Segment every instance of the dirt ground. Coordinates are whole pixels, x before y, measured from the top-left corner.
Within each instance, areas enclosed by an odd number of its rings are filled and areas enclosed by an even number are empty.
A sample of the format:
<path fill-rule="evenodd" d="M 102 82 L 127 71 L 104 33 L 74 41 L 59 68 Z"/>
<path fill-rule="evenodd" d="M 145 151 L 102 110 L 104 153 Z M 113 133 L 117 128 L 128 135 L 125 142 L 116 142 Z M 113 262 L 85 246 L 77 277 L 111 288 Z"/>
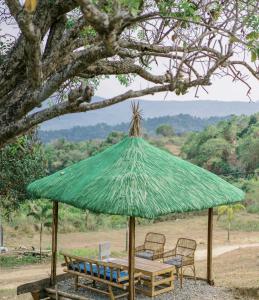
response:
<path fill-rule="evenodd" d="M 219 227 L 215 220 L 214 225 L 213 247 L 214 251 L 213 270 L 216 285 L 234 288 L 238 288 L 245 292 L 250 289 L 255 295 L 259 286 L 259 232 L 240 232 L 233 231 L 231 234 L 231 243 L 226 242 L 226 231 Z M 164 233 L 167 238 L 166 249 L 173 248 L 176 242 L 178 237 L 187 237 L 195 239 L 198 243 L 197 256 L 197 276 L 204 277 L 206 273 L 206 262 L 207 224 L 207 216 L 193 217 L 143 226 L 137 226 L 136 231 L 136 244 L 139 245 L 143 240 L 146 233 L 151 231 Z M 81 233 L 75 233 L 59 234 L 58 242 L 59 250 L 67 250 L 75 248 L 97 248 L 99 242 L 110 240 L 112 251 L 123 251 L 125 248 L 125 229 L 122 230 L 116 230 Z M 24 300 L 32 298 L 26 296 L 14 297 L 14 290 L 18 285 L 43 278 L 48 277 L 50 272 L 50 268 L 48 264 L 38 265 L 21 267 L 13 269 L 0 269 L 0 299 L 18 299 Z M 20 232 L 10 232 L 6 241 L 7 246 L 11 247 L 15 247 L 23 245 L 38 245 L 38 235 L 28 236 L 24 235 L 21 240 Z M 51 236 L 48 234 L 43 237 L 44 248 L 49 248 L 51 241 Z M 62 272 L 61 266 L 57 272 Z"/>

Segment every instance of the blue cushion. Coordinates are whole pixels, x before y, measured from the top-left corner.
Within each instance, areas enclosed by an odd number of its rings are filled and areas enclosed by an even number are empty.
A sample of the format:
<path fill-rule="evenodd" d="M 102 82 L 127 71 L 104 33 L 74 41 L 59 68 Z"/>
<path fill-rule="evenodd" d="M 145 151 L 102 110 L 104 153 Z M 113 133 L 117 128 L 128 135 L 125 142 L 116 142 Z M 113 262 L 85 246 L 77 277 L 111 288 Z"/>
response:
<path fill-rule="evenodd" d="M 85 273 L 85 264 L 82 262 L 78 263 L 71 263 L 67 266 L 71 270 L 82 272 L 80 273 Z M 94 275 L 97 276 L 98 276 L 98 269 L 96 265 L 94 264 L 92 264 L 92 270 Z M 106 267 L 106 279 L 109 280 L 110 280 L 111 272 L 110 268 L 108 267 Z M 117 271 L 113 270 L 112 273 L 112 279 L 115 283 L 117 280 Z M 99 269 L 101 279 L 102 278 L 104 278 L 104 266 L 100 266 Z M 122 278 L 128 276 L 128 272 L 126 271 L 120 271 L 120 277 Z M 89 263 L 86 263 L 86 268 L 87 274 L 91 274 L 90 265 Z M 79 269 L 80 267 L 80 271 Z"/>
<path fill-rule="evenodd" d="M 146 250 L 138 252 L 136 254 L 137 257 L 151 260 L 153 258 L 154 252 L 150 250 Z"/>
<path fill-rule="evenodd" d="M 181 256 L 177 256 L 171 259 L 166 261 L 165 263 L 168 264 L 173 265 L 177 267 L 180 267 L 182 264 L 182 258 Z"/>

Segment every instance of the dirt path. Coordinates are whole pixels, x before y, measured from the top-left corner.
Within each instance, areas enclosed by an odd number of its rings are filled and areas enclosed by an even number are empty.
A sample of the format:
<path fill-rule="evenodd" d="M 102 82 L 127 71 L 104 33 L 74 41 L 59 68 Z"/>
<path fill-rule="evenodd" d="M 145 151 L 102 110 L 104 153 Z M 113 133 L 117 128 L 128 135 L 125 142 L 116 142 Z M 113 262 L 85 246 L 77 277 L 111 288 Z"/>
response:
<path fill-rule="evenodd" d="M 0 289 L 14 289 L 18 286 L 28 282 L 37 280 L 51 276 L 50 275 L 50 264 L 45 264 L 43 265 L 31 265 L 20 268 L 9 269 L 1 270 L 0 275 Z M 226 253 L 239 249 L 259 247 L 259 243 L 254 243 L 250 244 L 228 245 L 219 246 L 213 249 L 213 257 L 215 258 Z M 201 249 L 196 251 L 196 261 L 202 261 L 206 259 L 206 249 Z M 62 273 L 62 269 L 59 265 L 58 268 L 57 273 Z"/>
<path fill-rule="evenodd" d="M 214 258 L 229 252 L 240 249 L 248 248 L 252 248 L 259 247 L 259 243 L 254 243 L 250 244 L 245 244 L 231 245 L 227 245 L 215 247 L 213 249 L 213 256 Z M 206 249 L 196 250 L 196 260 L 199 261 L 205 260 L 207 256 L 207 251 Z"/>

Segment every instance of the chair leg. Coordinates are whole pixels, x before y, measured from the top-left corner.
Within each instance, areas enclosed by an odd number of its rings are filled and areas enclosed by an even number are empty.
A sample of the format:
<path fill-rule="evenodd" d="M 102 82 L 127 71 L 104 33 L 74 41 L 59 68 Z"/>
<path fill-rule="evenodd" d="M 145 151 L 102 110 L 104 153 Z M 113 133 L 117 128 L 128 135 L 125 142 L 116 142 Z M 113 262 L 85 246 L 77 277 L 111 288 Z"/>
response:
<path fill-rule="evenodd" d="M 193 266 L 193 270 L 195 282 L 196 284 L 196 272 L 195 263 Z"/>
<path fill-rule="evenodd" d="M 76 274 L 74 284 L 75 290 L 79 289 L 78 288 L 78 277 Z"/>
<path fill-rule="evenodd" d="M 176 271 L 177 281 L 179 278 L 179 268 L 176 267 Z"/>
<path fill-rule="evenodd" d="M 112 288 L 109 284 L 108 288 L 110 296 L 110 298 L 111 300 L 115 300 L 114 294 L 113 293 Z"/>
<path fill-rule="evenodd" d="M 180 286 L 182 290 L 183 280 L 183 269 L 181 266 L 180 271 Z"/>

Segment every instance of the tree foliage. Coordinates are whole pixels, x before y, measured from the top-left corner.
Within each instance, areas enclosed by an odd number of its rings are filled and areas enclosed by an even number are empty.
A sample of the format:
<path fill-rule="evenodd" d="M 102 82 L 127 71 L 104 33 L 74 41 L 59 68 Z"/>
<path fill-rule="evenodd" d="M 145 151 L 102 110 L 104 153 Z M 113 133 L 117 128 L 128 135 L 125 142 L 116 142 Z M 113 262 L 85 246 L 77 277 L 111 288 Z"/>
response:
<path fill-rule="evenodd" d="M 222 216 L 226 216 L 227 221 L 228 225 L 228 234 L 227 238 L 229 242 L 230 241 L 230 237 L 231 225 L 232 221 L 234 220 L 235 214 L 241 211 L 246 209 L 245 206 L 239 203 L 231 205 L 225 205 L 218 207 L 218 218 L 219 220 Z"/>
<path fill-rule="evenodd" d="M 158 127 L 157 126 L 156 133 L 157 135 L 161 135 L 165 137 L 170 137 L 174 135 L 175 134 L 174 130 L 172 126 L 168 124 L 163 124 Z"/>
<path fill-rule="evenodd" d="M 50 203 L 46 203 L 42 204 L 40 203 L 36 203 L 38 204 L 31 204 L 30 207 L 30 212 L 26 215 L 29 217 L 33 217 L 35 223 L 35 221 L 37 222 L 36 224 L 34 223 L 36 230 L 39 231 L 40 235 L 40 244 L 39 242 L 40 248 L 40 260 L 42 256 L 42 236 L 44 228 L 50 228 L 52 224 L 52 214 L 51 205 Z"/>
<path fill-rule="evenodd" d="M 15 137 L 42 122 L 64 114 L 99 109 L 125 100 L 159 92 L 172 92 L 178 95 L 185 94 L 192 88 L 205 88 L 211 84 L 214 76 L 228 76 L 247 85 L 249 94 L 250 89 L 245 76 L 250 74 L 258 80 L 258 42 L 259 22 L 257 14 L 257 0 L 228 1 L 146 0 L 120 0 L 110 1 L 72 0 L 42 1 L 26 0 L 23 7 L 18 0 L 0 0 L 0 24 L 6 31 L 1 31 L 0 40 L 0 147 Z M 96 102 L 90 103 L 99 83 L 110 75 L 116 77 L 125 88 L 122 94 Z M 147 88 L 136 90 L 127 89 L 129 83 L 140 78 L 145 79 Z M 18 27 L 18 33 L 11 35 L 8 26 Z M 46 109 L 42 104 L 48 99 L 50 104 Z M 245 58 L 251 53 L 252 64 Z"/>
<path fill-rule="evenodd" d="M 15 142 L 6 146 L 0 150 L 0 207 L 8 213 L 17 208 L 22 201 L 26 198 L 26 185 L 45 174 L 46 167 L 42 149 L 37 139 L 35 134 L 32 133 L 27 135 L 17 138 Z"/>
<path fill-rule="evenodd" d="M 76 143 L 69 142 L 63 139 L 57 140 L 49 144 L 44 147 L 44 155 L 47 161 L 47 167 L 49 174 L 54 172 L 62 169 L 74 163 L 91 156 L 105 149 L 111 145 L 116 143 L 120 141 L 126 134 L 119 132 L 112 132 L 103 140 L 97 140 L 87 141 Z"/>
<path fill-rule="evenodd" d="M 259 144 L 258 140 L 259 134 L 259 115 L 256 114 L 249 117 L 246 116 L 234 117 L 230 120 L 220 122 L 216 125 L 207 127 L 203 132 L 190 134 L 182 149 L 182 155 L 189 160 L 218 174 L 229 175 L 227 174 L 254 173 L 259 167 Z"/>

